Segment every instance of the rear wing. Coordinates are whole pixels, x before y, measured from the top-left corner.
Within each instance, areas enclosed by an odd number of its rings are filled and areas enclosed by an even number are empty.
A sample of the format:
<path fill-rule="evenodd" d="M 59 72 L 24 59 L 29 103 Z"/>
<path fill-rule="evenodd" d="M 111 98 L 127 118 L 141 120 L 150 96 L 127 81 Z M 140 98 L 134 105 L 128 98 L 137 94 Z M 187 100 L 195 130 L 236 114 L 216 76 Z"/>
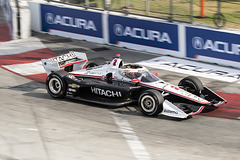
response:
<path fill-rule="evenodd" d="M 43 66 L 48 75 L 53 72 L 57 71 L 62 70 L 70 71 L 83 69 L 86 64 L 88 61 L 86 54 L 81 52 L 70 51 L 70 52 L 63 55 L 62 55 L 55 57 L 47 59 L 41 59 Z"/>

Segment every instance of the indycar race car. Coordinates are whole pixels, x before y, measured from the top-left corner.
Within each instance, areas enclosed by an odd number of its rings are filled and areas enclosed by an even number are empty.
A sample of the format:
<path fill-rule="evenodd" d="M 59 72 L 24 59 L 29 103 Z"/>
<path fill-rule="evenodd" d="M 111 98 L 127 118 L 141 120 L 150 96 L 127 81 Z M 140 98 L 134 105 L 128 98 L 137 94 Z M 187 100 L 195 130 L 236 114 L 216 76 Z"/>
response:
<path fill-rule="evenodd" d="M 69 53 L 49 59 L 42 59 L 43 65 L 48 75 L 46 82 L 46 87 L 49 94 L 55 98 L 62 98 L 66 96 L 86 101 L 102 104 L 108 106 L 123 106 L 133 103 L 137 103 L 140 111 L 147 116 L 155 116 L 159 114 L 172 117 L 181 118 L 185 118 L 199 113 L 206 107 L 214 108 L 227 102 L 227 101 L 208 88 L 204 86 L 200 80 L 196 77 L 191 76 L 181 79 L 177 86 L 166 82 L 159 78 L 157 73 L 150 72 L 146 67 L 135 64 L 124 64 L 124 63 L 119 54 L 114 57 L 112 61 L 103 65 L 99 65 L 93 62 L 89 63 L 85 53 L 71 51 Z"/>

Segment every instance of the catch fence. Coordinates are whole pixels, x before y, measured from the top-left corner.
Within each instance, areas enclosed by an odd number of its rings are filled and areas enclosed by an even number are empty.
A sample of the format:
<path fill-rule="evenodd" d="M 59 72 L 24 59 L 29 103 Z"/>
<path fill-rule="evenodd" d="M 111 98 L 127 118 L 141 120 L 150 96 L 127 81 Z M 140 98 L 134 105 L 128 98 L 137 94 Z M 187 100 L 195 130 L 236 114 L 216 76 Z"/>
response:
<path fill-rule="evenodd" d="M 240 29 L 240 0 L 48 0 L 48 1 L 70 4 L 90 8 L 120 12 L 126 15 L 131 14 L 141 15 L 163 19 L 170 21 L 170 22 L 177 21 L 189 23 L 196 23 L 221 27 L 233 28 Z"/>

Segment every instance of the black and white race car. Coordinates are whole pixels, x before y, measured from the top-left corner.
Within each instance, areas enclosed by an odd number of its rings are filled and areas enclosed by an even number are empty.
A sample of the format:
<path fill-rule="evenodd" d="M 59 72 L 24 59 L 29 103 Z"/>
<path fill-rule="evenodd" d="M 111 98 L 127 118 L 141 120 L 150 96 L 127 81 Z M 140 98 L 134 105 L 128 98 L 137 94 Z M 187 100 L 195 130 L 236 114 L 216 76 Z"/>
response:
<path fill-rule="evenodd" d="M 164 81 L 158 77 L 157 73 L 153 73 L 143 66 L 135 64 L 125 64 L 118 54 L 110 63 L 102 65 L 97 65 L 95 62 L 89 63 L 85 53 L 77 52 L 72 52 L 56 57 L 48 59 L 42 59 L 43 65 L 48 75 L 46 82 L 46 87 L 49 94 L 55 98 L 62 98 L 66 96 L 86 101 L 113 106 L 123 106 L 132 103 L 137 103 L 140 111 L 147 116 L 155 116 L 160 114 L 172 117 L 185 118 L 199 113 L 206 107 L 210 107 L 214 108 L 227 102 L 224 99 L 208 88 L 204 86 L 198 78 L 191 76 L 182 79 L 177 86 Z"/>

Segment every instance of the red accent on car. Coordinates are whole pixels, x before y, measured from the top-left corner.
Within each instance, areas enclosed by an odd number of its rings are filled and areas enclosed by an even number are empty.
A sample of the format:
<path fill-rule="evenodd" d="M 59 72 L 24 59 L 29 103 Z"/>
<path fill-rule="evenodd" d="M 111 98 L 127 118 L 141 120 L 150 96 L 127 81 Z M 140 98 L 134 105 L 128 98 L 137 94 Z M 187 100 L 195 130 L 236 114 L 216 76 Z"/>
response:
<path fill-rule="evenodd" d="M 114 66 L 116 66 L 117 60 L 115 58 L 113 65 Z"/>
<path fill-rule="evenodd" d="M 154 75 L 158 77 L 158 73 L 157 72 L 153 72 Z"/>
<path fill-rule="evenodd" d="M 201 113 L 202 111 L 205 107 L 206 106 L 201 106 L 198 111 L 194 112 L 193 112 L 187 115 L 192 115 L 190 116 L 195 115 Z"/>
<path fill-rule="evenodd" d="M 131 79 L 131 82 L 136 82 L 134 83 L 141 82 L 141 80 L 139 79 Z"/>
<path fill-rule="evenodd" d="M 62 66 L 59 68 L 64 68 L 68 66 L 80 63 L 85 62 L 86 62 L 86 60 L 82 60 L 82 61 L 73 62 Z"/>

